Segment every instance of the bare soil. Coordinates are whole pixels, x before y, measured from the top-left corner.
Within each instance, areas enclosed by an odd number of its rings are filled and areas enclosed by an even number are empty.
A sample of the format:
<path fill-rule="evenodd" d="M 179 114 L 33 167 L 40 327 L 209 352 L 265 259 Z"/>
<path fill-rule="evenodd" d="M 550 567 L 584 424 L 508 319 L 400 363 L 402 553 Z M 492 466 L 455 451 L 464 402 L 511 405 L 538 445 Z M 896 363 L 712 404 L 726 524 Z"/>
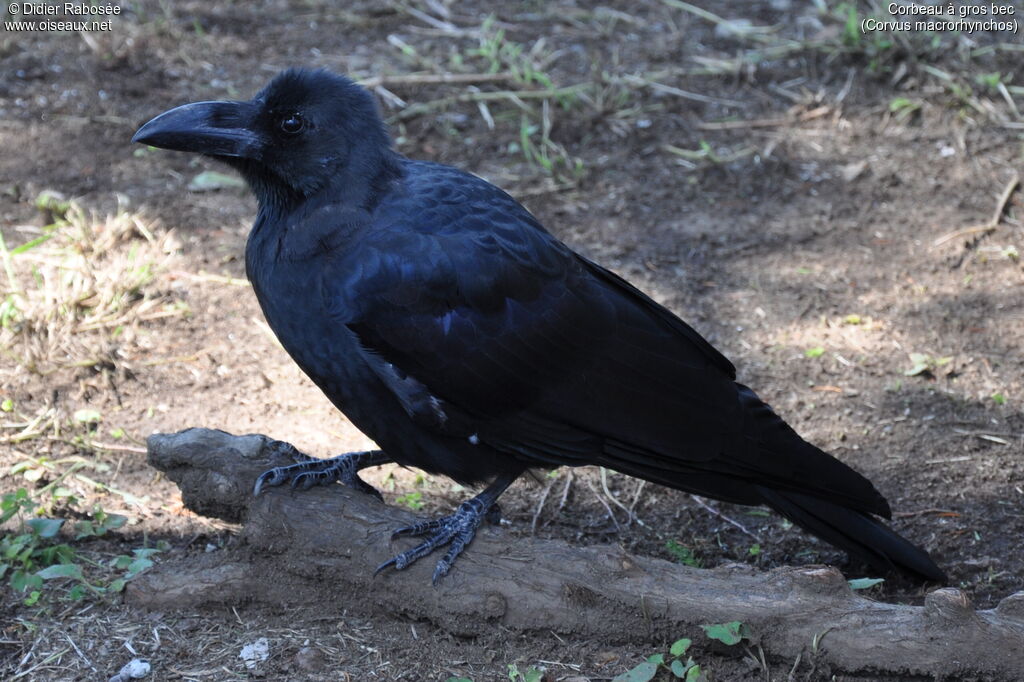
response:
<path fill-rule="evenodd" d="M 125 7 L 109 32 L 83 34 L 5 31 L 0 38 L 0 225 L 9 248 L 32 239 L 48 220 L 33 204 L 42 190 L 58 191 L 99 217 L 125 207 L 176 238 L 171 258 L 145 287 L 188 312 L 142 321 L 122 336 L 106 336 L 88 367 L 51 357 L 47 372 L 31 371 L 15 347 L 0 358 L 1 394 L 15 405 L 3 428 L 50 409 L 67 423 L 78 409 L 97 409 L 103 420 L 87 438 L 43 437 L 0 444 L 2 474 L 26 459 L 81 457 L 110 468 L 99 477 L 108 488 L 77 490 L 81 498 L 132 518 L 124 528 L 87 546 L 100 557 L 163 540 L 168 554 L 203 553 L 237 542 L 230 526 L 184 512 L 177 489 L 147 466 L 140 447 L 148 433 L 200 426 L 269 434 L 323 457 L 369 445 L 292 364 L 266 327 L 245 281 L 241 255 L 256 203 L 243 189 L 191 192 L 187 185 L 203 170 L 226 171 L 207 159 L 131 147 L 130 136 L 148 118 L 185 101 L 250 97 L 281 67 L 322 66 L 360 78 L 383 77 L 382 107 L 403 154 L 458 165 L 505 187 L 566 243 L 622 274 L 691 323 L 738 365 L 739 375 L 806 437 L 866 474 L 892 503 L 895 528 L 924 547 L 983 608 L 1024 587 L 1024 558 L 1017 550 L 1024 531 L 1024 359 L 1024 281 L 1018 256 L 1022 192 L 1012 191 L 992 230 L 948 235 L 989 221 L 1024 158 L 1023 97 L 976 78 L 997 72 L 1005 85 L 1021 81 L 1020 39 L 1011 35 L 943 36 L 949 48 L 925 55 L 906 45 L 845 44 L 838 18 L 789 0 L 714 2 L 715 14 L 775 28 L 762 39 L 738 36 L 693 13 L 664 2 L 370 3 L 309 2 L 139 3 Z M 373 597 L 338 594 L 322 613 L 270 611 L 241 603 L 229 612 L 139 613 L 111 599 L 84 603 L 45 599 L 31 608 L 4 588 L 0 629 L 0 677 L 7 679 L 107 679 L 136 654 L 153 663 L 152 679 L 436 680 L 463 675 L 476 681 L 508 679 L 508 665 L 544 668 L 547 680 L 608 680 L 670 644 L 575 641 L 495 629 L 469 638 L 373 609 Z M 618 475 L 585 469 L 519 482 L 501 499 L 507 533 L 564 539 L 577 544 L 617 543 L 630 552 L 714 566 L 737 561 L 765 567 L 828 562 L 859 578 L 865 569 L 771 514 L 694 498 Z M 501 29 L 505 43 L 522 45 L 558 87 L 599 82 L 566 106 L 522 97 L 472 101 L 476 92 L 541 89 L 542 83 L 480 82 L 477 86 L 409 83 L 407 74 L 491 71 L 479 49 Z M 710 646 L 701 633 L 678 633 L 700 642 L 695 654 L 711 679 L 865 679 L 818 669 L 812 661 L 768 661 L 768 668 Z M 388 468 L 367 476 L 392 502 L 401 497 L 425 515 L 449 509 L 469 493 L 444 479 Z M 523 120 L 541 127 L 548 117 L 552 146 L 581 161 L 580 177 L 557 165 L 553 176 L 521 151 Z M 871 592 L 876 599 L 921 603 L 922 588 L 892 577 Z M 270 659 L 249 671 L 238 657 L 241 647 L 262 636 L 270 642 Z M 736 71 L 699 74 L 709 61 L 738 58 Z M 6 474 L 0 492 L 44 485 Z M 782 56 L 768 49 L 784 41 L 800 44 Z M 407 105 L 438 103 L 416 114 Z M 110 488 L 145 499 L 138 505 Z"/>

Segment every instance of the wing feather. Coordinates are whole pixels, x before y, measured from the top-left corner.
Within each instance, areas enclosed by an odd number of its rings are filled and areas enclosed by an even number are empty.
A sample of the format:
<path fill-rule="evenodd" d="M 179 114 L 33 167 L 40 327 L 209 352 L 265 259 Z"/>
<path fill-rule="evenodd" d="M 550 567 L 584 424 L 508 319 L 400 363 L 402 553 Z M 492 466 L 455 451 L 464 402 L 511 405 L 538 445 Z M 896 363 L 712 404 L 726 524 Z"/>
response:
<path fill-rule="evenodd" d="M 460 191 L 446 200 L 424 201 L 430 187 L 413 188 L 418 212 L 399 205 L 390 208 L 401 229 L 389 226 L 387 209 L 338 267 L 351 275 L 324 281 L 333 315 L 355 333 L 368 353 L 383 360 L 380 371 L 397 372 L 410 380 L 384 382 L 399 390 L 409 415 L 438 430 L 477 435 L 480 441 L 533 465 L 598 463 L 647 479 L 733 501 L 754 504 L 762 501 L 755 484 L 815 493 L 849 501 L 855 508 L 882 513 L 888 509 L 869 481 L 802 440 L 748 390 L 736 383 L 734 366 L 691 327 L 618 276 L 572 252 L 543 229 L 530 214 L 507 195 L 481 180 L 460 174 Z M 455 418 L 438 421 L 435 412 L 415 402 L 430 399 Z"/>

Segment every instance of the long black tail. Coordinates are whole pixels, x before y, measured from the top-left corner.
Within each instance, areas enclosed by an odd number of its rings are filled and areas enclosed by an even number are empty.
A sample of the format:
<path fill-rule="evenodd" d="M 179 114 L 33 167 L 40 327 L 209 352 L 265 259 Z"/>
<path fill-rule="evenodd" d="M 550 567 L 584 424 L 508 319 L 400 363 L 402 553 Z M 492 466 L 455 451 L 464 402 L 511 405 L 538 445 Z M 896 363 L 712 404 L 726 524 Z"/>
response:
<path fill-rule="evenodd" d="M 705 496 L 740 504 L 769 506 L 802 528 L 884 572 L 896 569 L 921 580 L 945 582 L 945 575 L 924 551 L 888 528 L 879 518 L 892 518 L 889 504 L 869 480 L 846 464 L 803 439 L 748 387 L 736 383 L 737 395 L 741 409 L 736 431 L 742 435 L 716 457 L 674 457 L 620 440 L 609 439 L 604 442 L 601 456 L 595 463 L 657 483 Z"/>
<path fill-rule="evenodd" d="M 765 503 L 799 526 L 853 555 L 861 558 L 877 569 L 886 571 L 895 569 L 927 581 L 946 582 L 946 575 L 931 559 L 926 552 L 908 541 L 868 514 L 799 493 L 768 488 L 758 486 Z"/>

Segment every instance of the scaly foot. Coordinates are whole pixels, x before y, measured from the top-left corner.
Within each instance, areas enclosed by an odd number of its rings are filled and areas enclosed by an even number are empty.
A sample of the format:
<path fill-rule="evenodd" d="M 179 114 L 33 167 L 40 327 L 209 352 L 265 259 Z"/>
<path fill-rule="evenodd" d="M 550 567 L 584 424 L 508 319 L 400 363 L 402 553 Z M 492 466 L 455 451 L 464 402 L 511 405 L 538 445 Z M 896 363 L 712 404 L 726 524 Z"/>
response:
<path fill-rule="evenodd" d="M 423 542 L 383 563 L 375 570 L 375 575 L 391 566 L 400 571 L 445 544 L 450 546 L 443 558 L 438 561 L 432 579 L 434 585 L 450 571 L 457 557 L 474 537 L 477 529 L 485 518 L 493 522 L 500 520 L 500 511 L 496 503 L 497 498 L 515 479 L 517 475 L 505 474 L 500 476 L 480 494 L 461 504 L 453 514 L 436 519 L 422 522 L 399 529 L 393 533 L 392 539 L 402 536 L 428 536 Z"/>
<path fill-rule="evenodd" d="M 358 473 L 361 469 L 390 462 L 391 460 L 380 450 L 350 453 L 327 459 L 317 459 L 303 453 L 284 441 L 274 441 L 266 446 L 278 454 L 286 455 L 297 462 L 295 464 L 273 468 L 260 475 L 255 482 L 253 495 L 258 495 L 267 488 L 281 485 L 286 482 L 291 481 L 291 487 L 305 490 L 315 485 L 322 485 L 339 481 L 360 491 L 382 498 L 379 492 L 360 478 Z"/>

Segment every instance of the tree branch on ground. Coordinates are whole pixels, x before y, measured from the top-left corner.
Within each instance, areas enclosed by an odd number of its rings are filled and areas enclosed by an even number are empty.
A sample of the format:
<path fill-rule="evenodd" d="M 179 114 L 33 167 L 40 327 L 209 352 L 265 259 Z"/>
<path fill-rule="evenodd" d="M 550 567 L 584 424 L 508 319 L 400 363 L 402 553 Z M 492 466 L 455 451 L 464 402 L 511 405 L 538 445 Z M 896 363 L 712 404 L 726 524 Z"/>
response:
<path fill-rule="evenodd" d="M 388 612 L 431 621 L 457 635 L 472 636 L 496 627 L 561 633 L 616 643 L 670 641 L 702 624 L 741 621 L 770 658 L 814 660 L 836 672 L 926 675 L 944 679 L 977 676 L 1001 680 L 1024 680 L 1024 591 L 1005 598 L 994 610 L 975 610 L 964 592 L 949 587 L 928 593 L 923 607 L 881 603 L 856 595 L 836 569 L 818 566 L 762 571 L 743 564 L 704 570 L 627 554 L 615 547 L 573 548 L 560 541 L 513 537 L 502 531 L 484 527 L 453 570 L 435 589 L 429 581 L 435 564 L 429 557 L 400 572 L 388 571 L 374 577 L 374 569 L 398 550 L 387 541 L 392 531 L 417 519 L 409 511 L 387 506 L 371 496 L 337 485 L 298 492 L 279 487 L 253 498 L 253 482 L 266 469 L 288 463 L 265 446 L 273 441 L 262 435 L 235 436 L 221 431 L 190 429 L 179 433 L 153 435 L 148 442 L 149 462 L 180 486 L 185 505 L 196 513 L 242 523 L 240 543 L 223 551 L 163 562 L 128 584 L 127 600 L 138 607 L 161 610 L 255 602 L 284 607 Z"/>

